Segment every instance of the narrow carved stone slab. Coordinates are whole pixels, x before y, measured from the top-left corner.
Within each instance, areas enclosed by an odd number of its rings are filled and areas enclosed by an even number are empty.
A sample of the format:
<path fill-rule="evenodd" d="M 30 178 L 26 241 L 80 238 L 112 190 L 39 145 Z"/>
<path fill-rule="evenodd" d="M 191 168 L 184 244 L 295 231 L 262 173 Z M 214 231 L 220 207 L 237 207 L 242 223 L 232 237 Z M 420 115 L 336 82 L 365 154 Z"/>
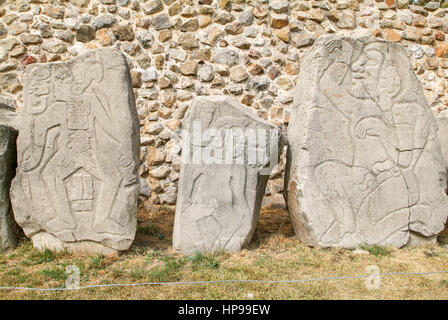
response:
<path fill-rule="evenodd" d="M 173 237 L 174 248 L 188 254 L 218 250 L 240 251 L 242 247 L 248 244 L 252 238 L 269 174 L 272 167 L 278 159 L 278 152 L 281 147 L 281 137 L 276 127 L 257 117 L 247 108 L 234 99 L 223 96 L 208 96 L 198 98 L 192 103 L 184 120 L 185 131 L 183 138 L 182 161 Z"/>
<path fill-rule="evenodd" d="M 91 51 L 70 61 L 44 64 L 34 64 L 28 67 L 25 73 L 24 104 L 18 140 L 18 170 L 11 189 L 11 198 L 16 221 L 32 239 L 34 246 L 41 248 L 62 249 L 110 253 L 128 249 L 133 242 L 136 228 L 137 200 L 139 189 L 138 171 L 139 157 L 139 125 L 128 67 L 124 56 L 115 47 Z"/>
<path fill-rule="evenodd" d="M 292 121 L 288 130 L 289 150 L 287 160 L 286 195 L 290 214 L 298 237 L 308 245 L 353 247 L 362 244 L 392 245 L 398 247 L 435 241 L 437 234 L 444 229 L 448 213 L 448 199 L 445 193 L 446 185 L 446 171 L 437 134 L 437 125 L 404 49 L 398 44 L 385 42 L 372 38 L 340 38 L 333 36 L 320 37 L 302 60 L 294 104 Z"/>
<path fill-rule="evenodd" d="M 14 176 L 17 165 L 17 156 L 16 145 L 17 133 L 16 123 L 17 115 L 14 110 L 13 102 L 3 97 L 0 97 L 0 252 L 6 250 L 12 249 L 16 246 L 18 229 L 13 217 L 9 192 L 12 180 Z"/>

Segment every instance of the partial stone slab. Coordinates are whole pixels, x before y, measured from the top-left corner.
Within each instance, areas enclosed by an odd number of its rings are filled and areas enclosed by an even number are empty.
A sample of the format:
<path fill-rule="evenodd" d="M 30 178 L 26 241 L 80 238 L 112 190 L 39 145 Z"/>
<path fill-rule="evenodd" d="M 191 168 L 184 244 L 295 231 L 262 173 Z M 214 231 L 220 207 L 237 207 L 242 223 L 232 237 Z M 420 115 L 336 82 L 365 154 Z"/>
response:
<path fill-rule="evenodd" d="M 136 228 L 137 202 L 139 191 L 139 122 L 128 67 L 124 56 L 117 48 L 106 48 L 91 51 L 70 61 L 29 65 L 25 73 L 24 103 L 18 140 L 18 170 L 11 188 L 11 199 L 16 220 L 37 248 L 63 249 L 104 253 L 127 250 L 134 240 Z"/>
<path fill-rule="evenodd" d="M 173 241 L 174 248 L 186 254 L 219 250 L 238 251 L 250 242 L 254 233 L 257 219 L 271 169 L 277 163 L 279 151 L 282 146 L 282 138 L 277 127 L 259 118 L 252 112 L 233 98 L 222 96 L 197 97 L 187 112 L 184 122 L 182 158 L 175 219 Z"/>
<path fill-rule="evenodd" d="M 9 192 L 12 180 L 15 174 L 17 163 L 16 138 L 18 134 L 16 125 L 18 116 L 15 112 L 15 102 L 7 97 L 0 96 L 0 252 L 14 248 L 17 244 L 18 226 L 14 221 Z"/>
<path fill-rule="evenodd" d="M 389 245 L 399 247 L 406 245 L 417 245 L 435 241 L 436 237 L 444 228 L 448 214 L 448 198 L 446 194 L 446 169 L 437 133 L 437 125 L 404 49 L 398 44 L 381 41 L 375 38 L 341 38 L 334 36 L 324 36 L 319 38 L 302 60 L 288 135 L 289 144 L 285 184 L 285 196 L 297 236 L 306 244 L 314 246 L 330 246 L 353 247 L 363 244 Z"/>

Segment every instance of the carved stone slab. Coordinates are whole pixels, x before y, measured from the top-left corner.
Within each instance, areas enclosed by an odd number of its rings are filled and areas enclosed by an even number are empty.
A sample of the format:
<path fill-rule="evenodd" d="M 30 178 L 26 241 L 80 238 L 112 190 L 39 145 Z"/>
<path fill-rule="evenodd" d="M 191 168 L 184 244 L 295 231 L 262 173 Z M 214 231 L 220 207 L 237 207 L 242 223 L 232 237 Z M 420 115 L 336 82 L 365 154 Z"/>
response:
<path fill-rule="evenodd" d="M 128 67 L 124 56 L 115 47 L 91 51 L 68 62 L 29 65 L 25 73 L 24 104 L 18 139 L 18 170 L 11 189 L 11 199 L 16 220 L 32 240 L 35 247 L 109 253 L 128 249 L 133 241 L 136 229 L 137 199 L 139 191 L 138 167 L 139 161 L 139 125 Z"/>
<path fill-rule="evenodd" d="M 442 153 L 444 157 L 445 161 L 445 166 L 448 170 L 448 115 L 446 111 L 436 115 L 436 119 L 438 127 L 438 135 L 441 147 Z"/>
<path fill-rule="evenodd" d="M 278 159 L 278 152 L 281 147 L 281 136 L 275 126 L 257 117 L 247 108 L 234 99 L 223 96 L 209 96 L 196 98 L 188 110 L 184 122 L 185 132 L 183 138 L 182 161 L 173 237 L 173 245 L 175 249 L 187 254 L 217 250 L 240 251 L 242 247 L 248 244 L 252 238 L 269 174 L 271 168 Z"/>
<path fill-rule="evenodd" d="M 290 214 L 298 237 L 308 245 L 353 247 L 362 244 L 392 245 L 398 247 L 435 241 L 436 235 L 444 229 L 448 213 L 448 198 L 445 193 L 446 185 L 446 171 L 437 134 L 437 125 L 404 49 L 398 44 L 385 42 L 372 38 L 340 38 L 333 36 L 323 36 L 317 41 L 302 60 L 294 104 L 292 119 L 288 132 L 289 149 L 287 160 L 286 195 Z"/>
<path fill-rule="evenodd" d="M 14 103 L 5 97 L 0 97 L 0 252 L 6 250 L 16 247 L 18 228 L 13 217 L 9 192 L 12 180 L 14 176 L 17 165 L 17 160 L 16 141 L 18 132 L 15 126 L 17 117 L 15 112 Z"/>

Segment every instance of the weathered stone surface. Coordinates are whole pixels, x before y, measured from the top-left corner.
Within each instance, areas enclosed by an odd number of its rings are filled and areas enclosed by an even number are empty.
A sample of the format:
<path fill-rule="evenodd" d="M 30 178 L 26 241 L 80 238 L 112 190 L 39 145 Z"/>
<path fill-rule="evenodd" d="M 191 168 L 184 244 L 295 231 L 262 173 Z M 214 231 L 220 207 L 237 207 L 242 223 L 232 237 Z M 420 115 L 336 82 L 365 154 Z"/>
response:
<path fill-rule="evenodd" d="M 443 230 L 448 214 L 448 199 L 445 193 L 446 183 L 446 171 L 437 134 L 437 127 L 420 85 L 404 50 L 400 45 L 371 38 L 339 38 L 332 36 L 322 36 L 302 59 L 291 122 L 288 131 L 289 146 L 285 184 L 287 203 L 297 236 L 308 245 L 353 247 L 364 243 L 369 244 L 389 245 L 398 247 L 435 241 L 437 234 Z"/>
<path fill-rule="evenodd" d="M 448 170 L 448 116 L 446 112 L 441 112 L 443 113 L 437 114 L 436 118 L 439 130 L 438 131 L 438 135 L 441 147 L 442 153 L 444 157 L 445 161 L 445 166 Z"/>
<path fill-rule="evenodd" d="M 92 27 L 88 25 L 82 25 L 77 31 L 76 38 L 78 41 L 86 43 L 94 39 L 95 37 L 95 29 Z"/>
<path fill-rule="evenodd" d="M 17 128 L 17 115 L 15 112 L 14 102 L 4 97 L 0 97 L 0 144 L 1 148 L 0 153 L 0 174 L 1 178 L 0 182 L 0 252 L 14 248 L 17 242 L 18 228 L 14 220 L 11 205 L 9 193 L 11 182 L 14 176 L 17 165 L 16 150 Z"/>
<path fill-rule="evenodd" d="M 181 120 L 195 96 L 220 94 L 234 96 L 243 104 L 256 110 L 260 117 L 276 124 L 289 124 L 293 92 L 291 87 L 297 83 L 300 60 L 318 38 L 325 34 L 348 35 L 372 35 L 382 39 L 402 43 L 408 52 L 415 71 L 424 88 L 424 92 L 434 114 L 448 107 L 448 12 L 442 2 L 439 9 L 430 11 L 433 7 L 420 5 L 410 8 L 408 0 L 342 1 L 274 0 L 251 1 L 183 0 L 26 0 L 14 1 L 0 0 L 0 31 L 0 94 L 9 94 L 22 108 L 25 65 L 70 60 L 88 51 L 98 48 L 115 46 L 125 53 L 131 72 L 140 119 L 140 131 L 144 134 L 150 125 L 160 122 L 166 130 L 160 135 L 150 135 L 144 142 L 146 146 L 153 146 L 167 154 L 164 164 L 173 172 L 180 168 L 178 156 L 172 157 L 167 147 L 176 139 L 175 135 L 168 138 L 167 131 L 174 132 L 167 124 L 173 120 Z M 162 194 L 177 184 L 171 173 L 163 181 L 150 177 L 160 185 L 147 201 L 153 204 L 163 203 Z M 152 168 L 147 165 L 148 154 L 142 149 L 140 176 L 147 179 Z M 178 98 L 170 107 L 158 99 L 167 91 L 175 91 Z M 276 189 L 268 197 L 278 198 L 280 190 Z"/>
<path fill-rule="evenodd" d="M 167 14 L 163 13 L 161 13 L 153 18 L 151 22 L 155 30 L 160 30 L 172 28 L 173 24 L 170 19 L 170 18 Z"/>
<path fill-rule="evenodd" d="M 144 13 L 148 15 L 159 12 L 163 10 L 163 5 L 161 1 L 159 0 L 152 0 L 143 5 L 142 8 L 144 12 Z"/>
<path fill-rule="evenodd" d="M 143 48 L 149 48 L 153 45 L 154 41 L 154 37 L 152 33 L 147 31 L 143 31 L 138 34 L 137 38 L 141 44 Z"/>
<path fill-rule="evenodd" d="M 0 89 L 5 92 L 10 93 L 15 93 L 23 88 L 19 81 L 16 74 L 12 72 L 10 73 L 0 73 Z"/>
<path fill-rule="evenodd" d="M 113 32 L 116 38 L 121 41 L 133 41 L 135 36 L 132 26 L 128 24 L 129 25 L 121 25 L 115 26 L 117 27 L 113 29 Z"/>
<path fill-rule="evenodd" d="M 230 77 L 232 81 L 237 82 L 241 82 L 247 79 L 249 76 L 243 67 L 239 66 L 235 66 L 231 68 L 230 73 Z"/>
<path fill-rule="evenodd" d="M 281 144 L 271 145 L 269 139 L 263 139 L 277 128 L 271 124 L 258 118 L 251 110 L 238 103 L 235 99 L 223 96 L 209 96 L 198 98 L 192 103 L 184 120 L 184 127 L 189 133 L 190 139 L 184 142 L 183 152 L 184 158 L 181 165 L 173 239 L 174 248 L 188 254 L 218 250 L 240 251 L 252 238 L 269 174 L 271 170 L 268 167 L 270 153 L 271 163 L 277 160 L 278 148 Z M 262 139 L 268 146 L 263 147 Z"/>
<path fill-rule="evenodd" d="M 229 66 L 233 66 L 237 65 L 240 61 L 239 55 L 236 51 L 228 49 L 219 49 L 214 51 L 213 59 L 214 63 L 225 64 Z"/>
<path fill-rule="evenodd" d="M 25 74 L 24 106 L 18 140 L 18 169 L 11 188 L 11 198 L 16 220 L 32 240 L 35 247 L 41 248 L 77 250 L 109 253 L 128 249 L 133 242 L 136 226 L 137 200 L 139 192 L 139 124 L 128 67 L 124 56 L 115 47 L 91 51 L 70 61 L 44 64 L 34 64 L 27 67 Z"/>
<path fill-rule="evenodd" d="M 269 2 L 269 6 L 274 12 L 281 13 L 288 12 L 289 8 L 289 4 L 288 1 L 274 0 L 270 0 Z"/>

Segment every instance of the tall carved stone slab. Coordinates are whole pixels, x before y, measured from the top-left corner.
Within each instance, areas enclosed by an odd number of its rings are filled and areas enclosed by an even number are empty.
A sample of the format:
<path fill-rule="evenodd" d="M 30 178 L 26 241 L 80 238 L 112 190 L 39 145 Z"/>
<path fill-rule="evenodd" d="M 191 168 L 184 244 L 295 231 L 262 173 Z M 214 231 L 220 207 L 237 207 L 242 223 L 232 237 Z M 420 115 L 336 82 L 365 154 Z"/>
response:
<path fill-rule="evenodd" d="M 24 104 L 18 140 L 18 170 L 11 189 L 11 199 L 16 220 L 32 240 L 35 247 L 109 253 L 128 249 L 132 244 L 136 229 L 137 199 L 139 191 L 138 165 L 139 161 L 139 125 L 128 67 L 124 56 L 115 47 L 91 51 L 70 61 L 44 64 L 34 64 L 27 67 L 24 77 Z"/>
<path fill-rule="evenodd" d="M 18 227 L 14 221 L 9 192 L 12 180 L 14 176 L 17 165 L 17 160 L 16 141 L 18 132 L 16 127 L 17 121 L 17 116 L 13 102 L 6 98 L 0 97 L 0 252 L 14 248 L 17 242 Z"/>
<path fill-rule="evenodd" d="M 287 175 L 285 183 L 285 195 L 297 236 L 308 245 L 353 247 L 362 244 L 392 245 L 398 247 L 435 241 L 437 234 L 444 229 L 448 213 L 448 199 L 445 193 L 446 185 L 446 171 L 437 134 L 437 125 L 404 49 L 400 45 L 371 38 L 340 38 L 333 36 L 326 36 L 318 39 L 302 60 L 294 104 L 292 121 L 288 130 L 288 140 Z"/>
<path fill-rule="evenodd" d="M 182 161 L 173 237 L 173 247 L 185 254 L 218 250 L 238 251 L 252 239 L 271 167 L 278 161 L 278 152 L 281 147 L 281 137 L 276 127 L 257 117 L 247 108 L 234 99 L 223 96 L 198 97 L 191 105 L 184 120 L 185 133 L 183 137 Z"/>

